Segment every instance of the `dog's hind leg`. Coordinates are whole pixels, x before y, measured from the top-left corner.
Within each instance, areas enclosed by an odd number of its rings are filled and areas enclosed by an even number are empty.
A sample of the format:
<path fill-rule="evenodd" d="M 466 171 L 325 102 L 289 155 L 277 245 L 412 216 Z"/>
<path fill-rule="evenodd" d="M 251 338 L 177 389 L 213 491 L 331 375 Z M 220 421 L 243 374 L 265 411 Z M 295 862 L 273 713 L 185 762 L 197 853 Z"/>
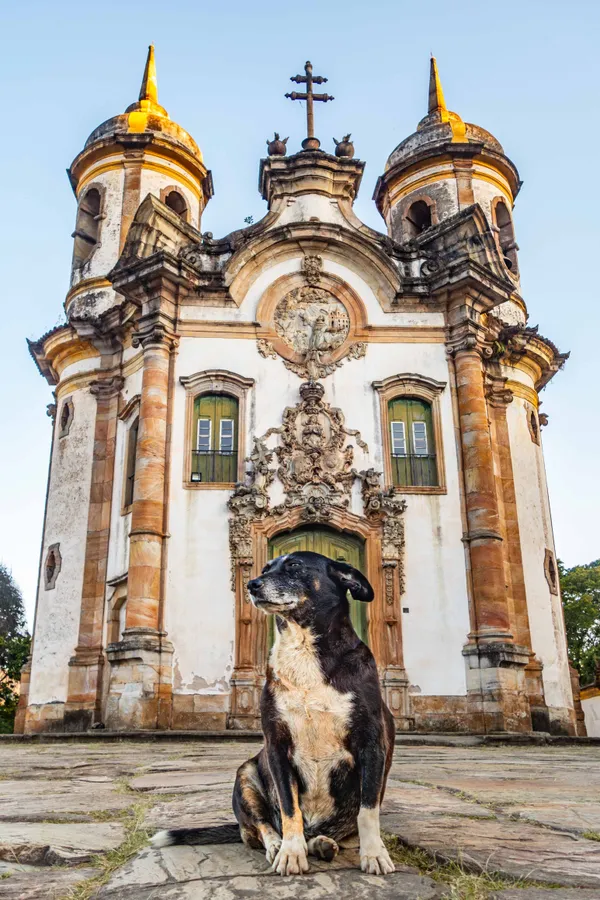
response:
<path fill-rule="evenodd" d="M 248 846 L 254 849 L 264 849 L 268 863 L 272 864 L 281 846 L 282 839 L 273 826 L 271 808 L 268 801 L 267 794 L 254 757 L 238 769 L 233 795 L 233 809 L 240 826 L 240 831 L 243 842 Z"/>

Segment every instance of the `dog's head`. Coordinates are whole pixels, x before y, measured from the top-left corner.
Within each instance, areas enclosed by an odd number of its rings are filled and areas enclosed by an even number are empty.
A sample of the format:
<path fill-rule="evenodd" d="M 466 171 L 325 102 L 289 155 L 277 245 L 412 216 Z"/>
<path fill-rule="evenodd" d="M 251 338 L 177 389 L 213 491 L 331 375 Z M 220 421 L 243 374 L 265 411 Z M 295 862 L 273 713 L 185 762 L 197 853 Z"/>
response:
<path fill-rule="evenodd" d="M 302 624 L 313 624 L 319 619 L 329 619 L 337 612 L 348 612 L 347 591 L 357 600 L 370 602 L 375 594 L 368 580 L 356 569 L 346 563 L 333 561 L 323 555 L 308 551 L 298 551 L 277 558 L 266 565 L 261 575 L 248 583 L 248 590 L 256 607 L 267 613 L 273 613 L 284 618 L 290 618 Z"/>

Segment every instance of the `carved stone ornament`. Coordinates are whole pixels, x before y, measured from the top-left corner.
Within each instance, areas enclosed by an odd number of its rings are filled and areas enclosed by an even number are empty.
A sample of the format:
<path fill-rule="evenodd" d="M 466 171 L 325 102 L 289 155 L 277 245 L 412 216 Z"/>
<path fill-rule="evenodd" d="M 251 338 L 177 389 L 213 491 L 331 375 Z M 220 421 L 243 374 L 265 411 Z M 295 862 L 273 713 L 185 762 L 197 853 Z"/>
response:
<path fill-rule="evenodd" d="M 257 348 L 261 356 L 265 358 L 270 358 L 277 359 L 278 355 L 273 346 L 270 342 L 264 339 L 257 339 Z"/>
<path fill-rule="evenodd" d="M 345 307 L 339 300 L 326 290 L 316 287 L 305 286 L 293 289 L 280 300 L 275 310 L 274 321 L 276 331 L 289 347 L 298 352 L 305 355 L 312 350 L 320 354 L 336 349 L 346 340 L 350 327 L 350 320 Z"/>
<path fill-rule="evenodd" d="M 306 255 L 303 259 L 302 268 L 303 274 L 309 286 L 315 286 L 319 284 L 321 277 L 323 262 L 322 257 L 317 255 Z"/>
<path fill-rule="evenodd" d="M 314 285 L 320 277 L 320 267 L 314 266 L 306 272 L 306 261 L 320 259 L 316 257 L 305 257 L 305 268 L 304 273 L 309 284 L 295 288 L 284 295 L 275 308 L 273 324 L 278 337 L 293 353 L 295 360 L 282 357 L 286 367 L 301 377 L 313 381 L 330 374 L 343 363 L 341 357 L 333 358 L 333 353 L 347 341 L 350 330 L 350 318 L 344 304 L 330 292 Z M 367 345 L 363 342 L 349 344 L 344 356 L 357 359 L 365 355 Z M 261 339 L 257 345 L 262 356 L 271 356 L 276 353 L 271 343 Z"/>

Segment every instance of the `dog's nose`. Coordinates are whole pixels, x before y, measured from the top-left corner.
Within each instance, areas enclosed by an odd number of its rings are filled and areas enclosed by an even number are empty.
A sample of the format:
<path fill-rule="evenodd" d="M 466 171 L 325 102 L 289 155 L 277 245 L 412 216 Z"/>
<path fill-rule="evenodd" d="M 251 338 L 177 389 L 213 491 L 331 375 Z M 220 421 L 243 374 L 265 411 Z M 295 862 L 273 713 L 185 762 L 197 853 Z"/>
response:
<path fill-rule="evenodd" d="M 259 593 L 263 583 L 261 578 L 257 578 L 250 580 L 247 584 L 247 588 L 250 593 L 254 594 Z"/>

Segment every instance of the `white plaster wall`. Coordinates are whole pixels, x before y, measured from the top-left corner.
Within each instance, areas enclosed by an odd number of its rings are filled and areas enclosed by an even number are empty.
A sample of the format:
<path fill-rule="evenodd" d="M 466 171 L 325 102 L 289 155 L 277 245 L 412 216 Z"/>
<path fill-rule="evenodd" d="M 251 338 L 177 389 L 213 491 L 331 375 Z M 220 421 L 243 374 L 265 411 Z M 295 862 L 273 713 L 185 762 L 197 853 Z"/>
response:
<path fill-rule="evenodd" d="M 555 552 L 545 475 L 541 448 L 532 441 L 528 427 L 525 401 L 515 396 L 507 411 L 524 574 L 533 651 L 543 663 L 543 678 L 546 702 L 549 707 L 569 708 L 573 706 L 563 619 L 560 598 L 551 593 L 544 572 L 545 548 Z"/>
<path fill-rule="evenodd" d="M 592 697 L 581 701 L 584 714 L 587 733 L 588 737 L 600 737 L 600 695 Z"/>
<path fill-rule="evenodd" d="M 31 705 L 66 701 L 68 684 L 68 663 L 78 641 L 83 573 L 85 554 L 96 408 L 96 399 L 86 390 L 73 391 L 74 416 L 69 434 L 62 438 L 55 437 L 50 477 L 50 485 L 42 560 L 44 564 L 48 546 L 59 542 L 62 565 L 53 590 L 45 590 L 43 574 L 38 590 L 38 602 L 29 701 Z"/>
<path fill-rule="evenodd" d="M 230 559 L 228 541 L 227 492 L 183 489 L 185 391 L 178 383 L 174 401 L 166 627 L 175 648 L 175 690 L 221 692 L 226 688 L 233 664 L 234 618 L 234 597 L 230 587 Z M 406 664 L 410 680 L 422 694 L 465 694 L 465 668 L 461 652 L 469 629 L 467 593 L 458 485 L 458 472 L 449 388 L 442 395 L 442 421 L 448 495 L 424 496 L 409 495 L 406 516 L 406 593 L 401 604 L 411 610 L 404 617 L 404 644 Z M 370 345 L 365 359 L 347 362 L 324 382 L 327 402 L 343 410 L 348 428 L 358 428 L 369 446 L 368 456 L 357 449 L 354 462 L 357 469 L 372 465 L 382 469 L 382 449 L 378 399 L 371 382 L 402 372 L 417 372 L 440 381 L 448 381 L 448 370 L 443 345 L 422 344 Z M 255 380 L 248 402 L 247 438 L 280 424 L 284 406 L 297 404 L 300 380 L 286 369 L 281 361 L 262 358 L 251 340 L 184 338 L 180 343 L 177 365 L 177 378 L 213 368 L 224 368 Z M 352 511 L 361 513 L 360 502 L 355 491 Z"/>
<path fill-rule="evenodd" d="M 81 193 L 80 198 L 92 186 L 97 184 L 104 187 L 105 193 L 102 208 L 103 219 L 101 223 L 99 243 L 83 266 L 73 272 L 72 284 L 76 284 L 83 279 L 98 277 L 104 277 L 116 263 L 119 256 L 119 251 L 124 179 L 124 170 L 120 168 L 103 172 L 92 178 Z M 75 227 L 77 211 L 75 209 L 75 219 L 73 227 Z"/>
<path fill-rule="evenodd" d="M 161 159 L 160 164 L 169 168 L 171 174 L 168 175 L 162 172 L 158 172 L 151 169 L 143 168 L 141 176 L 140 203 L 150 193 L 160 199 L 160 193 L 162 189 L 170 185 L 177 185 L 188 205 L 190 216 L 189 224 L 199 229 L 199 201 L 197 196 L 187 185 L 181 176 L 180 168 L 173 165 L 167 165 L 166 161 Z"/>
<path fill-rule="evenodd" d="M 323 222 L 330 222 L 348 228 L 348 222 L 341 212 L 337 200 L 318 194 L 304 194 L 289 199 L 279 216 L 272 226 L 274 228 L 285 224 L 297 222 L 306 222 L 313 217 Z"/>

